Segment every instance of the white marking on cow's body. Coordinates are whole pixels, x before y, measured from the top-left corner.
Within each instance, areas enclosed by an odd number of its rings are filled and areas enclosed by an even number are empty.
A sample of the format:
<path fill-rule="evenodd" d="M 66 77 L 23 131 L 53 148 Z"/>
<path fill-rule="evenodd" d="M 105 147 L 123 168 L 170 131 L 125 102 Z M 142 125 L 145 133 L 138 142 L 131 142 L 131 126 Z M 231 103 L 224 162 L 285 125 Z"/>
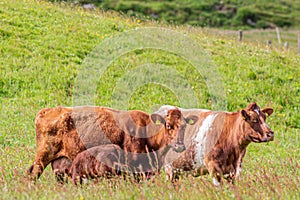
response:
<path fill-rule="evenodd" d="M 195 109 L 197 108 L 193 109 L 187 109 L 179 108 L 181 112 L 208 112 L 212 110 L 204 109 Z"/>
<path fill-rule="evenodd" d="M 207 133 L 211 128 L 216 116 L 217 116 L 217 113 L 213 114 L 211 114 L 206 117 L 203 122 L 201 126 L 198 130 L 194 139 L 195 145 L 196 143 L 195 150 L 194 167 L 197 168 L 204 166 L 205 168 L 204 160 L 205 156 L 205 152 L 206 140 Z"/>
<path fill-rule="evenodd" d="M 192 109 L 186 109 L 170 105 L 165 105 L 161 106 L 157 111 L 154 112 L 163 116 L 166 116 L 168 112 L 168 110 L 174 109 L 177 108 L 184 114 L 184 112 L 188 112 L 191 113 L 195 112 L 196 113 L 208 112 L 211 110 L 203 109 L 196 109 L 198 108 Z"/>

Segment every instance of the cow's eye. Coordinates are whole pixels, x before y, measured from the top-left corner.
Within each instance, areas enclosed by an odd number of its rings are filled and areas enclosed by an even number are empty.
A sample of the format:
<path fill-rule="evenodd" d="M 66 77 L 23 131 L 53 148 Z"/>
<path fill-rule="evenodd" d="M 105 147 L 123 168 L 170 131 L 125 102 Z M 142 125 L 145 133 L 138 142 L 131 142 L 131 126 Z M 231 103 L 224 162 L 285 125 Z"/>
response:
<path fill-rule="evenodd" d="M 169 129 L 167 130 L 171 129 L 171 126 L 169 124 L 166 124 L 166 129 Z"/>
<path fill-rule="evenodd" d="M 257 123 L 259 121 L 255 118 L 253 119 L 252 120 L 253 123 Z"/>

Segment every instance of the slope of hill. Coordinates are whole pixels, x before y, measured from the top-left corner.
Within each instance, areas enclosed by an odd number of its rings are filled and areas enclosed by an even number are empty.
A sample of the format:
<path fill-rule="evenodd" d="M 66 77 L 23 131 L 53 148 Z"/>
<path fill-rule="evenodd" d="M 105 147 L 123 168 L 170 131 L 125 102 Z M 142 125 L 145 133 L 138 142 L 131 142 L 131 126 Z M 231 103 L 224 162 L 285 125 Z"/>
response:
<path fill-rule="evenodd" d="M 299 106 L 300 80 L 299 56 L 291 52 L 280 52 L 217 37 L 200 29 L 182 26 L 160 25 L 153 22 L 143 22 L 113 13 L 94 11 L 86 11 L 82 8 L 31 0 L 2 0 L 0 4 L 0 113 L 1 120 L 0 129 L 0 177 L 1 199 L 83 199 L 98 198 L 113 199 L 128 198 L 139 199 L 143 198 L 182 199 L 200 198 L 215 198 L 292 199 L 298 198 L 300 183 L 300 157 L 299 134 L 300 110 Z M 151 112 L 157 105 L 166 104 L 183 105 L 182 100 L 189 97 L 187 93 L 177 93 L 172 88 L 170 74 L 176 75 L 174 79 L 182 89 L 192 92 L 196 100 L 192 107 L 213 109 L 215 97 L 206 81 L 211 70 L 216 70 L 215 78 L 222 81 L 226 110 L 233 111 L 243 108 L 251 101 L 256 101 L 259 105 L 273 107 L 275 112 L 267 121 L 275 133 L 275 141 L 267 144 L 251 144 L 245 158 L 241 180 L 234 187 L 229 185 L 221 189 L 213 187 L 209 176 L 196 177 L 184 176 L 175 185 L 165 181 L 164 173 L 153 180 L 140 183 L 125 181 L 121 179 L 101 180 L 97 183 L 92 182 L 82 187 L 76 187 L 71 184 L 62 185 L 56 184 L 53 174 L 49 166 L 36 184 L 27 182 L 25 172 L 34 159 L 36 146 L 34 124 L 35 115 L 41 108 L 61 105 L 70 106 L 75 105 L 75 90 L 78 85 L 78 75 L 88 67 L 100 66 L 98 62 L 88 65 L 87 58 L 98 54 L 89 54 L 96 48 L 129 32 L 141 30 L 146 27 L 168 30 L 170 40 L 161 43 L 162 48 L 143 48 L 142 43 L 137 43 L 138 48 L 123 53 L 114 58 L 107 69 L 102 72 L 91 73 L 83 79 L 88 80 L 99 73 L 99 79 L 90 79 L 96 83 L 94 98 L 95 105 L 108 106 L 116 106 L 116 91 L 125 94 L 130 83 L 140 83 L 129 95 L 126 101 L 127 109 L 140 109 Z M 207 74 L 199 72 L 191 60 L 186 59 L 183 55 L 174 53 L 175 46 L 182 41 L 195 41 L 192 45 L 179 50 L 189 54 L 196 45 L 202 47 L 198 57 L 207 60 L 201 64 L 206 67 L 211 62 L 215 62 L 215 68 L 208 68 Z M 129 43 L 124 38 L 115 44 L 104 46 L 105 55 L 115 55 L 111 47 Z M 150 44 L 158 41 L 145 33 L 145 40 Z M 180 34 L 184 40 L 174 39 L 172 34 Z M 147 84 L 134 75 L 150 80 Z M 168 41 L 171 41 L 169 51 L 164 48 Z M 168 69 L 165 74 L 156 69 Z M 156 81 L 166 81 L 158 85 Z M 123 49 L 115 48 L 117 53 Z M 82 86 L 89 88 L 89 84 Z"/>
<path fill-rule="evenodd" d="M 244 1 L 231 0 L 221 1 L 217 0 L 209 1 L 205 1 L 191 0 L 187 1 L 175 0 L 166 0 L 162 1 L 154 0 L 141 1 L 131 0 L 118 0 L 114 1 L 106 0 L 80 0 L 79 2 L 83 4 L 92 3 L 104 9 L 110 9 L 122 12 L 131 16 L 137 16 L 141 18 L 145 16 L 154 19 L 163 20 L 177 24 L 185 24 L 196 25 L 204 27 L 243 28 L 271 28 L 276 26 L 281 27 L 300 27 L 300 1 L 284 0 L 269 1 L 271 0 L 259 1 L 250 0 Z"/>

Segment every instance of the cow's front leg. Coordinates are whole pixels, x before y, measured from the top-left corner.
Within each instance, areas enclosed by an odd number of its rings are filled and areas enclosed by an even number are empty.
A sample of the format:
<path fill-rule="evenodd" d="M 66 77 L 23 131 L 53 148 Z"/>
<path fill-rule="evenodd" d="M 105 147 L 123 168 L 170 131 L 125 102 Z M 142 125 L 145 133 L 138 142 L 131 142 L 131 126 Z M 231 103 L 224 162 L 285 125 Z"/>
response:
<path fill-rule="evenodd" d="M 34 180 L 38 179 L 43 172 L 45 168 L 49 163 L 42 162 L 39 160 L 35 161 L 34 162 L 29 168 L 27 171 L 28 175 L 29 175 L 31 180 Z"/>
<path fill-rule="evenodd" d="M 235 173 L 233 177 L 233 184 L 236 179 L 239 180 L 241 176 L 242 166 L 241 162 L 237 167 L 235 171 Z"/>
<path fill-rule="evenodd" d="M 44 169 L 42 166 L 43 165 L 37 164 L 35 161 L 29 168 L 27 171 L 27 173 L 30 177 L 31 180 L 35 180 L 39 178 L 42 173 Z"/>
<path fill-rule="evenodd" d="M 39 153 L 37 154 L 34 162 L 33 165 L 31 165 L 27 172 L 28 172 L 29 175 L 31 180 L 35 180 L 38 179 L 43 172 L 44 170 L 51 161 L 51 160 L 55 159 L 53 154 L 52 154 L 47 151 L 38 151 Z"/>
<path fill-rule="evenodd" d="M 223 174 L 221 169 L 219 165 L 217 165 L 219 164 L 213 161 L 209 161 L 207 164 L 208 171 L 211 177 L 212 177 L 212 181 L 215 186 L 221 186 L 222 184 L 222 178 Z"/>
<path fill-rule="evenodd" d="M 238 160 L 236 164 L 236 169 L 233 171 L 235 171 L 234 178 L 232 179 L 236 180 L 235 179 L 239 180 L 241 175 L 242 169 L 242 164 L 243 158 L 246 152 L 246 149 L 244 149 L 239 156 Z"/>

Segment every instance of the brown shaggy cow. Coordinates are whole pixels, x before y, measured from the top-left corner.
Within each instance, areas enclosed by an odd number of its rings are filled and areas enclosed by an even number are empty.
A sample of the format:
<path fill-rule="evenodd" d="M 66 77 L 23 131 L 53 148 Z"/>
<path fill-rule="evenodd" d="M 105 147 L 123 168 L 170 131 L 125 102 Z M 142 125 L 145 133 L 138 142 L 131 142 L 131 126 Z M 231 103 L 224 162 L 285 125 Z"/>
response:
<path fill-rule="evenodd" d="M 166 164 L 165 169 L 169 178 L 172 179 L 181 171 L 190 171 L 195 175 L 200 175 L 208 172 L 213 177 L 213 181 L 216 186 L 222 183 L 222 178 L 226 178 L 229 182 L 234 183 L 234 180 L 240 175 L 242 162 L 244 156 L 246 152 L 246 147 L 252 142 L 259 143 L 272 141 L 274 137 L 274 133 L 266 123 L 266 115 L 270 116 L 273 112 L 272 108 L 261 109 L 256 103 L 250 103 L 247 108 L 236 112 L 218 112 L 201 109 L 180 109 L 185 117 L 185 115 L 196 114 L 199 118 L 198 122 L 196 125 L 188 127 L 185 134 L 185 140 L 184 142 L 187 148 L 185 152 L 178 154 L 174 152 L 168 152 L 166 159 Z M 163 114 L 166 110 L 174 108 L 171 106 L 163 106 L 158 113 Z"/>
<path fill-rule="evenodd" d="M 114 110 L 109 108 L 99 107 L 84 106 L 82 107 L 66 107 L 46 108 L 39 111 L 36 117 L 35 122 L 37 146 L 37 150 L 35 160 L 28 172 L 33 180 L 39 177 L 48 164 L 52 162 L 52 167 L 59 173 L 64 173 L 69 167 L 60 163 L 61 162 L 69 163 L 65 159 L 73 160 L 77 154 L 89 148 L 104 144 L 115 144 L 127 151 L 140 153 L 157 150 L 168 143 L 177 136 L 177 140 L 172 141 L 172 145 L 174 150 L 179 152 L 184 150 L 183 138 L 186 122 L 185 124 L 182 116 L 178 118 L 180 111 L 174 112 L 174 117 L 170 116 L 165 119 L 157 114 L 152 114 L 151 117 L 145 112 L 135 110 L 129 111 Z M 167 141 L 157 136 L 160 129 L 164 129 L 161 123 L 165 123 L 168 127 L 169 136 Z M 157 140 L 152 140 L 144 139 L 153 136 Z M 190 117 L 196 119 L 191 121 L 196 121 L 197 117 Z M 185 121 L 190 121 L 188 117 Z M 167 125 L 169 120 L 171 125 Z M 176 119 L 174 122 L 170 120 Z"/>

